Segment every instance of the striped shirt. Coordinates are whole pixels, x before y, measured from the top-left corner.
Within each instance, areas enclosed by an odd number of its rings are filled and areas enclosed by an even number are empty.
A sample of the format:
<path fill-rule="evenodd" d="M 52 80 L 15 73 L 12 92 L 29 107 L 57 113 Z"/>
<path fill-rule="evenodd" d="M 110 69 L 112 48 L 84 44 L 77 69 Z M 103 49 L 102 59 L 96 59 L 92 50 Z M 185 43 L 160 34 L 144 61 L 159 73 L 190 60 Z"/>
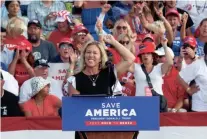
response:
<path fill-rule="evenodd" d="M 46 16 L 52 12 L 57 12 L 63 10 L 65 10 L 66 9 L 64 3 L 59 1 L 53 1 L 52 5 L 50 7 L 46 7 L 42 2 L 43 1 L 35 1 L 31 2 L 28 6 L 28 9 L 27 14 L 29 19 L 31 20 L 35 19 L 39 20 L 42 26 L 43 31 L 43 35 L 47 35 L 50 32 L 54 30 L 55 30 L 55 20 L 53 19 L 49 20 L 45 23 L 44 24 L 45 17 L 46 19 Z"/>

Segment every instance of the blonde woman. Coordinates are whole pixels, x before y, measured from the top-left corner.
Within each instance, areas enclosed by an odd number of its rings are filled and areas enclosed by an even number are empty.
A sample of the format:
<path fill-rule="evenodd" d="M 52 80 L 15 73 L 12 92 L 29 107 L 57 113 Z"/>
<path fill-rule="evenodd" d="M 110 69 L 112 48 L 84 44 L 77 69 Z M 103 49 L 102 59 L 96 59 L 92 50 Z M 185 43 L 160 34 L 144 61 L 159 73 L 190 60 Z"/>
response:
<path fill-rule="evenodd" d="M 27 28 L 24 22 L 21 18 L 17 17 L 15 17 L 11 18 L 8 22 L 6 27 L 7 35 L 8 36 L 14 38 L 19 36 L 25 34 L 26 30 L 27 30 Z"/>
<path fill-rule="evenodd" d="M 133 34 L 131 29 L 129 25 L 126 20 L 122 19 L 118 19 L 120 20 L 117 20 L 115 24 L 112 32 L 114 37 L 116 38 L 117 37 L 121 34 L 128 34 L 130 36 L 134 35 Z"/>
<path fill-rule="evenodd" d="M 126 47 L 129 51 L 135 55 L 136 55 L 136 52 L 135 47 L 130 36 L 127 34 L 121 34 L 120 36 L 119 34 L 117 41 L 118 39 L 119 43 Z"/>
<path fill-rule="evenodd" d="M 118 93 L 122 89 L 119 82 L 117 80 L 116 75 L 115 77 L 116 72 L 112 72 L 112 68 L 110 74 L 108 69 L 112 67 L 106 67 L 106 63 L 108 59 L 106 52 L 103 45 L 98 42 L 94 41 L 92 42 L 87 43 L 82 52 L 81 59 L 82 59 L 81 66 L 81 72 L 75 75 L 68 78 L 69 85 L 68 90 L 68 91 L 71 95 L 75 94 L 88 95 L 95 95 L 98 93 L 107 95 L 108 93 L 113 94 L 114 92 Z M 123 69 L 127 69 L 133 62 L 135 58 L 133 54 L 126 48 L 117 41 L 110 35 L 108 35 L 104 36 L 104 41 L 114 46 L 123 58 L 125 60 L 116 65 L 115 70 L 118 72 L 122 71 Z"/>

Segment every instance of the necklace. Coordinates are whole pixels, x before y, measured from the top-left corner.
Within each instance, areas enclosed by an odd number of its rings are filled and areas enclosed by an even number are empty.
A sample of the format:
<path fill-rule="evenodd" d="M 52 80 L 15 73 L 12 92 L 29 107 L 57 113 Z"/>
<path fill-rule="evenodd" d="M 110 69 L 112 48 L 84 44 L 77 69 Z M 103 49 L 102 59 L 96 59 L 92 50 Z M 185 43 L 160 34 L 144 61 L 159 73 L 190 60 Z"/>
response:
<path fill-rule="evenodd" d="M 197 4 L 197 0 L 195 1 L 196 5 L 196 9 L 198 14 L 200 14 L 200 12 L 199 12 L 202 6 L 201 6 Z M 201 9 L 201 13 L 203 13 L 206 7 L 206 0 L 202 10 Z"/>
<path fill-rule="evenodd" d="M 91 76 L 93 75 L 89 76 L 88 76 L 91 82 L 92 82 L 92 86 L 96 87 L 94 86 L 96 86 L 96 82 L 99 76 L 99 75 L 100 74 L 96 75 L 96 77 Z"/>
<path fill-rule="evenodd" d="M 37 110 L 39 115 L 40 116 L 44 116 L 44 99 L 43 102 L 43 106 L 42 115 L 41 114 L 37 104 L 34 98 L 34 101 L 36 105 Z"/>

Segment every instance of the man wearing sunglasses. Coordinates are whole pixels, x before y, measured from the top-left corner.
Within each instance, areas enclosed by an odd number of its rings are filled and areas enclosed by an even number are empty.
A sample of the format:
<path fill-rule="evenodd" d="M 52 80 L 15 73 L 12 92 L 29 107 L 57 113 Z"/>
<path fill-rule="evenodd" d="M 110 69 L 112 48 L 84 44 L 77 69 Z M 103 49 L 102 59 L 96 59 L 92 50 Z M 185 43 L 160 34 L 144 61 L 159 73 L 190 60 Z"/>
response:
<path fill-rule="evenodd" d="M 54 58 L 53 59 L 50 63 L 71 63 L 72 59 L 73 60 L 72 58 L 75 53 L 75 51 L 72 40 L 68 38 L 63 38 L 60 42 L 58 46 L 59 46 L 59 55 L 58 55 Z"/>
<path fill-rule="evenodd" d="M 74 28 L 72 34 L 74 40 L 73 45 L 74 43 L 74 48 L 78 50 L 80 53 L 82 46 L 83 48 L 83 46 L 88 40 L 91 36 L 90 36 L 88 31 L 87 28 L 86 28 L 81 24 L 74 26 Z"/>

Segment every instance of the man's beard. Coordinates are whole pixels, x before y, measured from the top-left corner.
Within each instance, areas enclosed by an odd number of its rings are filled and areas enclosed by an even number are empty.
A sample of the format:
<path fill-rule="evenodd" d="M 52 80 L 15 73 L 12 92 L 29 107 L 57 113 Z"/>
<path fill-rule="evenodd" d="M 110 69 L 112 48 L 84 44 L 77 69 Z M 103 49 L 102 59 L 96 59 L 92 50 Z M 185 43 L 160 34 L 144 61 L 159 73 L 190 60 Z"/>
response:
<path fill-rule="evenodd" d="M 28 34 L 28 41 L 30 41 L 32 43 L 37 43 L 38 42 L 40 38 L 36 35 L 32 35 Z"/>

